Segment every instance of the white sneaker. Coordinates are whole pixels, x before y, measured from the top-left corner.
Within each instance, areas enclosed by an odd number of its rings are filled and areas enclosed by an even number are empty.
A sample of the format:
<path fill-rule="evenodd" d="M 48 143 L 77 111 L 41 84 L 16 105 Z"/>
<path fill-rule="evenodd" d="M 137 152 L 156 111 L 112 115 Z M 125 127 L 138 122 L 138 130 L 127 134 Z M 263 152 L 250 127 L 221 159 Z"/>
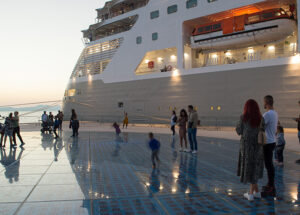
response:
<path fill-rule="evenodd" d="M 254 198 L 261 199 L 261 193 L 259 192 L 255 192 L 254 190 L 253 194 Z"/>
<path fill-rule="evenodd" d="M 195 150 L 191 152 L 194 154 L 196 154 L 198 152 Z"/>
<path fill-rule="evenodd" d="M 187 153 L 190 153 L 192 151 L 188 149 L 185 149 L 186 154 Z"/>
<path fill-rule="evenodd" d="M 254 197 L 253 194 L 249 194 L 248 192 L 244 194 L 244 197 L 250 201 L 254 201 Z"/>
<path fill-rule="evenodd" d="M 180 147 L 179 151 L 182 152 L 184 151 L 182 147 Z"/>

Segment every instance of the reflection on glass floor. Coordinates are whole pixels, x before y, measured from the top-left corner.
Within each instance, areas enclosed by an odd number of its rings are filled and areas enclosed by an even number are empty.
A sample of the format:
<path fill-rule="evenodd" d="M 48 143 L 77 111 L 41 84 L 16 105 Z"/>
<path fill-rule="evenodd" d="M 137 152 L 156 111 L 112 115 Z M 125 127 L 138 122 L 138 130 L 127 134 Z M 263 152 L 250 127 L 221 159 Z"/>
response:
<path fill-rule="evenodd" d="M 8 148 L 1 151 L 0 180 L 0 215 L 21 214 L 41 214 L 45 215 L 52 214 L 184 214 L 300 214 L 300 167 L 295 162 L 300 156 L 290 151 L 285 150 L 285 167 L 276 167 L 276 184 L 278 192 L 277 198 L 257 200 L 251 203 L 242 198 L 242 194 L 247 190 L 248 186 L 239 183 L 239 179 L 236 175 L 238 141 L 203 137 L 199 138 L 199 150 L 198 155 L 194 155 L 178 152 L 178 142 L 170 142 L 170 135 L 155 135 L 162 143 L 160 155 L 161 162 L 160 171 L 151 169 L 150 152 L 146 145 L 147 135 L 134 133 L 124 134 L 119 138 L 115 137 L 113 133 L 90 132 L 82 132 L 77 140 L 70 138 L 70 133 L 64 133 L 62 139 L 55 140 L 49 135 L 41 135 L 36 132 L 23 133 L 27 144 L 24 150 L 19 149 L 12 151 Z M 260 184 L 266 184 L 266 175 Z"/>

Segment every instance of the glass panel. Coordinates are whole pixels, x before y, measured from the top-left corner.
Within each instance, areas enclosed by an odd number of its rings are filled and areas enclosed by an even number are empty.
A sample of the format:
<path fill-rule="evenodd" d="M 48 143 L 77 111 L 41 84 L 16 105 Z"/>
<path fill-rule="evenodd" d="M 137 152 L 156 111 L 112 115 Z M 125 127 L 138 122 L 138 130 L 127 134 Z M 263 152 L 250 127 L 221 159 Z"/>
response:
<path fill-rule="evenodd" d="M 154 11 L 150 13 L 150 18 L 153 19 L 154 19 L 159 17 L 159 10 L 155 11 Z"/>
<path fill-rule="evenodd" d="M 177 5 L 171 5 L 173 6 L 169 6 L 167 10 L 168 14 L 174 13 L 177 12 Z"/>
<path fill-rule="evenodd" d="M 198 33 L 202 33 L 204 29 L 203 27 L 199 28 L 198 29 Z"/>
<path fill-rule="evenodd" d="M 206 26 L 205 29 L 205 31 L 211 31 L 212 26 Z"/>
<path fill-rule="evenodd" d="M 76 90 L 74 89 L 69 89 L 68 92 L 68 96 L 71 96 L 69 97 L 75 96 Z"/>
<path fill-rule="evenodd" d="M 272 12 L 268 13 L 266 13 L 262 15 L 263 19 L 269 19 L 274 17 L 274 13 Z"/>
<path fill-rule="evenodd" d="M 213 30 L 216 30 L 221 29 L 221 23 L 218 23 L 213 25 Z"/>
<path fill-rule="evenodd" d="M 142 42 L 142 37 L 140 36 L 139 35 L 136 39 L 136 43 L 139 44 L 143 43 Z"/>
<path fill-rule="evenodd" d="M 260 20 L 260 16 L 258 15 L 253 15 L 255 16 L 250 16 L 249 15 L 248 20 L 250 23 L 259 21 Z"/>
<path fill-rule="evenodd" d="M 152 36 L 152 40 L 157 40 L 158 38 L 158 33 L 153 33 Z"/>
<path fill-rule="evenodd" d="M 187 0 L 186 5 L 186 7 L 187 9 L 192 8 L 197 6 L 197 0 Z"/>

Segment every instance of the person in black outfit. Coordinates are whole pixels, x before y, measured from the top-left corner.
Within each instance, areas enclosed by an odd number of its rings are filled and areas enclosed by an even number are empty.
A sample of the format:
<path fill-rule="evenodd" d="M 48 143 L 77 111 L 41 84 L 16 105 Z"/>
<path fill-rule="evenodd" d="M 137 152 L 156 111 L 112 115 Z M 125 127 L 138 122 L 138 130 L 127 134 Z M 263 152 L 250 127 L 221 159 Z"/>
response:
<path fill-rule="evenodd" d="M 300 114 L 298 118 L 294 118 L 295 121 L 297 122 L 298 126 L 297 125 L 298 129 L 298 135 L 299 145 L 300 143 Z M 295 162 L 299 164 L 300 164 L 300 159 Z M 300 106 L 300 99 L 298 102 L 299 108 Z"/>
<path fill-rule="evenodd" d="M 77 115 L 74 109 L 72 109 L 72 113 L 70 121 L 70 129 L 71 127 L 73 131 L 73 135 L 70 137 L 73 137 L 78 136 L 79 124 L 79 122 L 77 118 Z"/>

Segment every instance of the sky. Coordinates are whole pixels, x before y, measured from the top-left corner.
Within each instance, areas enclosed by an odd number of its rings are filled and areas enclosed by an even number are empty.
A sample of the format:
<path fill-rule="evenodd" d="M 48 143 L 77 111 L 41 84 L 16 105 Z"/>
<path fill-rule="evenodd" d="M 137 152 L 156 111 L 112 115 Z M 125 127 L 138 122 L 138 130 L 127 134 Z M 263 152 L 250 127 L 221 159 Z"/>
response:
<path fill-rule="evenodd" d="M 0 38 L 0 106 L 7 105 L 25 103 L 61 100 L 66 86 L 76 62 L 84 46 L 81 40 L 82 36 L 81 30 L 87 29 L 89 25 L 95 23 L 96 13 L 95 8 L 101 8 L 104 4 L 106 0 L 5 0 L 0 0 L 0 25 L 1 29 Z"/>

